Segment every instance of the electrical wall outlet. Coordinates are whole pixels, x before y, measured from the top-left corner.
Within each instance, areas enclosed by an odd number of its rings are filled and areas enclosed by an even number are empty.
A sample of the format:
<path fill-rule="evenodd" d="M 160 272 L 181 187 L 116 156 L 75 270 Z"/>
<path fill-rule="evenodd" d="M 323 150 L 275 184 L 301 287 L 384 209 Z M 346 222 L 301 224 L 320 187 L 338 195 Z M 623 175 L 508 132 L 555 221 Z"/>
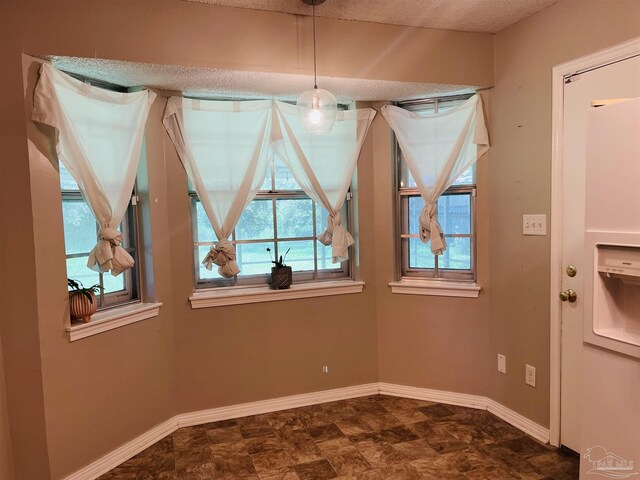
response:
<path fill-rule="evenodd" d="M 498 371 L 501 373 L 506 374 L 506 356 L 501 354 L 498 354 Z"/>
<path fill-rule="evenodd" d="M 328 373 L 328 365 L 327 367 L 326 365 L 322 367 L 322 372 L 326 374 Z"/>
<path fill-rule="evenodd" d="M 525 377 L 525 383 L 530 386 L 535 387 L 536 385 L 536 370 L 533 366 L 526 364 Z"/>
<path fill-rule="evenodd" d="M 523 235 L 536 235 L 543 236 L 547 235 L 546 226 L 546 214 L 538 214 L 534 215 L 523 215 Z"/>

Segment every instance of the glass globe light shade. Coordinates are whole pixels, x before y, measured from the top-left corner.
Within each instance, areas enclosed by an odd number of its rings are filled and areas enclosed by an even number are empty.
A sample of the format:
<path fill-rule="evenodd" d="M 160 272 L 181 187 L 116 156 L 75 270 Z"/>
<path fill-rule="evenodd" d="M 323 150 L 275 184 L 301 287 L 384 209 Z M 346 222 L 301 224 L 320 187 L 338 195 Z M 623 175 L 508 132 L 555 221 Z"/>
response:
<path fill-rule="evenodd" d="M 337 113 L 337 100 L 329 91 L 315 88 L 307 91 L 300 95 L 297 101 L 298 114 L 305 130 L 311 134 L 328 134 L 332 129 L 336 119 Z"/>

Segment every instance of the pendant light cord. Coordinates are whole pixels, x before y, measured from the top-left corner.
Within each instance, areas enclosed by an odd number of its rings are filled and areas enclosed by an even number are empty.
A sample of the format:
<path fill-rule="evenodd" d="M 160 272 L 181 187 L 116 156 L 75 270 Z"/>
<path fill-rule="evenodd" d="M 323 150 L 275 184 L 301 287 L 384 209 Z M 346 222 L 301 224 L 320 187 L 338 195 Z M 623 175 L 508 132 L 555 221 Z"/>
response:
<path fill-rule="evenodd" d="M 317 83 L 317 70 L 316 47 L 316 21 L 315 10 L 316 4 L 314 0 L 312 4 L 313 18 L 313 35 L 314 57 L 314 88 L 316 89 L 318 88 Z"/>

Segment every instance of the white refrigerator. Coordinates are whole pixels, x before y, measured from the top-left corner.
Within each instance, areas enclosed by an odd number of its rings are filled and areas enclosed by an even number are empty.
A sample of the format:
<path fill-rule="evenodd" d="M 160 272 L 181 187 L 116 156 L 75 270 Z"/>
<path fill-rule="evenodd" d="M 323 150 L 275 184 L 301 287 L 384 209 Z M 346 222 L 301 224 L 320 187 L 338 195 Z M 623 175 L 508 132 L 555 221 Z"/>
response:
<path fill-rule="evenodd" d="M 640 98 L 617 101 L 590 109 L 588 113 L 585 214 L 585 252 L 586 268 L 582 388 L 581 479 L 624 478 L 640 478 Z"/>

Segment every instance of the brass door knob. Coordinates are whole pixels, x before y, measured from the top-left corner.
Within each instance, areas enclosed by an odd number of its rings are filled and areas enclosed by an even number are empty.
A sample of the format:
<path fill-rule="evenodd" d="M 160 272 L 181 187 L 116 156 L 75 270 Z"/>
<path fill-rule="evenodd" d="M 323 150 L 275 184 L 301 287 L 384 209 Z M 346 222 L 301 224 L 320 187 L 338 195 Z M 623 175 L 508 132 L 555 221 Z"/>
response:
<path fill-rule="evenodd" d="M 559 296 L 560 300 L 564 302 L 568 301 L 571 303 L 575 302 L 577 299 L 577 293 L 572 289 L 567 289 L 567 290 L 560 292 Z"/>

